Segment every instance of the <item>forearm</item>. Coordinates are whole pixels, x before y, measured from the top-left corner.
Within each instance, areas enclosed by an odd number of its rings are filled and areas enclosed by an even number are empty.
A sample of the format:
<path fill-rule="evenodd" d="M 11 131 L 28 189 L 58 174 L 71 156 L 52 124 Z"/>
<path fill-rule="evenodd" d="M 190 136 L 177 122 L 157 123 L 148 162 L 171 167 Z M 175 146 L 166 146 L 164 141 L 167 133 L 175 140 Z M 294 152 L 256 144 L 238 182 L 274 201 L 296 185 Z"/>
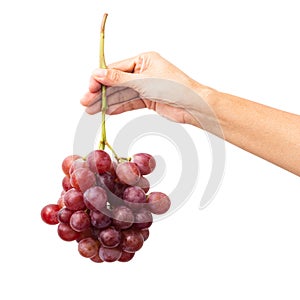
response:
<path fill-rule="evenodd" d="M 300 176 L 300 116 L 279 110 L 260 104 L 228 94 L 213 91 L 209 98 L 210 103 L 221 126 L 224 135 L 224 139 L 233 144 L 247 151 L 287 170 L 299 176 Z"/>

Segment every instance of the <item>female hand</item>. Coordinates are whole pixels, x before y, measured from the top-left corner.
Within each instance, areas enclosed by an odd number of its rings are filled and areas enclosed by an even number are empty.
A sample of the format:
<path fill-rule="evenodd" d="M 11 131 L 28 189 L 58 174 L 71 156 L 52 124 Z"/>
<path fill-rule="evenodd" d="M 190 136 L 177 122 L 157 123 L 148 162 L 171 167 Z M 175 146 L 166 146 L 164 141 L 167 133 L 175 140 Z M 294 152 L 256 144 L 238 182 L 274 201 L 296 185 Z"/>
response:
<path fill-rule="evenodd" d="M 86 106 L 87 113 L 94 114 L 100 111 L 101 107 L 101 84 L 108 86 L 107 90 L 108 114 L 117 114 L 131 110 L 145 108 L 151 109 L 155 111 L 159 114 L 171 120 L 182 123 L 188 123 L 200 127 L 199 121 L 195 120 L 195 112 L 207 112 L 207 102 L 208 96 L 212 90 L 196 82 L 176 67 L 155 52 L 148 52 L 129 59 L 125 60 L 109 65 L 107 69 L 95 69 L 90 80 L 89 90 L 81 100 L 82 105 Z"/>

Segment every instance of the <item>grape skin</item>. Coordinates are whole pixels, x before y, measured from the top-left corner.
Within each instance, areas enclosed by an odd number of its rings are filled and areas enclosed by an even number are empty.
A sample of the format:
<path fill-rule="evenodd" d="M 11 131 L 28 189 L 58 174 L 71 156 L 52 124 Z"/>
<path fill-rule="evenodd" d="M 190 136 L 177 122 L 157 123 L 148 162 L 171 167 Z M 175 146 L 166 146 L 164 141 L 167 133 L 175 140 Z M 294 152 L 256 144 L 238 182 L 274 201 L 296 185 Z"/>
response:
<path fill-rule="evenodd" d="M 98 238 L 102 245 L 108 248 L 112 248 L 116 247 L 120 244 L 121 240 L 121 233 L 113 227 L 109 227 L 99 232 Z"/>
<path fill-rule="evenodd" d="M 132 229 L 129 229 L 122 231 L 122 242 L 121 244 L 122 250 L 128 252 L 133 253 L 139 250 L 143 246 L 143 242 L 144 242 L 143 236 L 139 231 Z"/>
<path fill-rule="evenodd" d="M 123 251 L 122 252 L 121 256 L 118 260 L 118 261 L 123 262 L 127 262 L 129 261 L 134 257 L 135 253 L 131 253 Z"/>
<path fill-rule="evenodd" d="M 63 208 L 61 208 L 58 213 L 58 220 L 60 223 L 64 223 L 69 224 L 70 219 L 72 214 L 73 214 L 74 211 L 71 210 L 65 207 Z"/>
<path fill-rule="evenodd" d="M 112 223 L 112 219 L 108 216 L 105 214 L 104 214 L 101 212 L 91 210 L 90 213 L 91 223 L 95 228 L 102 229 L 106 228 Z"/>
<path fill-rule="evenodd" d="M 151 212 L 144 208 L 139 211 L 135 213 L 135 218 L 134 222 L 133 227 L 139 229 L 144 229 L 148 228 L 152 225 L 153 221 L 153 218 Z"/>
<path fill-rule="evenodd" d="M 64 198 L 64 203 L 67 208 L 74 211 L 79 210 L 83 210 L 86 208 L 85 204 L 83 200 L 83 196 L 82 192 L 77 190 L 74 188 L 72 188 L 65 193 Z"/>
<path fill-rule="evenodd" d="M 112 221 L 114 226 L 119 229 L 126 229 L 132 226 L 132 225 L 134 221 L 134 215 L 131 209 L 125 206 L 118 206 L 113 209 L 112 214 L 113 221 Z"/>
<path fill-rule="evenodd" d="M 135 185 L 139 180 L 141 175 L 138 167 L 135 163 L 131 162 L 124 162 L 118 164 L 116 170 L 116 174 L 119 180 L 123 183 L 130 185 Z"/>
<path fill-rule="evenodd" d="M 171 202 L 169 198 L 166 194 L 159 192 L 152 192 L 148 195 L 147 200 L 147 209 L 149 209 L 152 213 L 157 214 L 162 214 L 166 213 L 169 209 L 171 205 Z"/>
<path fill-rule="evenodd" d="M 77 211 L 72 214 L 72 215 L 69 223 L 71 228 L 76 231 L 78 232 L 82 232 L 86 230 L 90 227 L 91 224 L 89 215 L 84 211 Z"/>
<path fill-rule="evenodd" d="M 153 156 L 149 154 L 145 153 L 138 153 L 134 155 L 133 156 L 133 162 L 137 165 L 139 169 L 141 174 L 144 175 L 150 174 L 155 168 L 156 166 L 156 162 Z"/>
<path fill-rule="evenodd" d="M 87 159 L 89 167 L 92 172 L 101 174 L 106 172 L 110 170 L 112 162 L 110 157 L 105 151 L 101 150 L 93 150 L 87 157 Z"/>
<path fill-rule="evenodd" d="M 80 235 L 80 233 L 75 231 L 67 224 L 63 223 L 59 223 L 58 228 L 57 226 L 57 231 L 60 238 L 65 241 L 73 241 L 77 239 Z"/>
<path fill-rule="evenodd" d="M 94 173 L 88 169 L 86 168 L 78 168 L 80 169 L 76 169 L 71 175 L 70 178 L 70 182 L 72 186 L 76 189 L 81 191 L 84 192 L 88 189 L 96 184 L 96 178 Z"/>
<path fill-rule="evenodd" d="M 62 165 L 62 169 L 65 175 L 69 175 L 69 171 L 70 167 L 73 162 L 74 161 L 82 157 L 78 155 L 70 155 L 68 156 L 63 160 Z"/>
<path fill-rule="evenodd" d="M 57 215 L 58 215 L 58 211 L 60 210 L 60 206 L 56 204 L 47 204 L 41 211 L 41 217 L 44 222 L 50 225 L 55 225 L 59 223 Z"/>
<path fill-rule="evenodd" d="M 106 206 L 107 200 L 107 194 L 105 190 L 101 187 L 99 186 L 95 186 L 86 190 L 83 196 L 84 198 L 84 202 L 87 208 L 92 209 L 90 210 L 100 211 Z"/>
<path fill-rule="evenodd" d="M 83 239 L 78 243 L 78 251 L 83 257 L 90 258 L 95 257 L 99 251 L 100 244 L 99 241 L 96 240 L 90 237 Z"/>
<path fill-rule="evenodd" d="M 122 254 L 122 250 L 121 249 L 117 247 L 118 248 L 107 248 L 101 245 L 99 251 L 99 257 L 104 261 L 108 262 L 112 262 L 116 261 L 120 258 Z"/>

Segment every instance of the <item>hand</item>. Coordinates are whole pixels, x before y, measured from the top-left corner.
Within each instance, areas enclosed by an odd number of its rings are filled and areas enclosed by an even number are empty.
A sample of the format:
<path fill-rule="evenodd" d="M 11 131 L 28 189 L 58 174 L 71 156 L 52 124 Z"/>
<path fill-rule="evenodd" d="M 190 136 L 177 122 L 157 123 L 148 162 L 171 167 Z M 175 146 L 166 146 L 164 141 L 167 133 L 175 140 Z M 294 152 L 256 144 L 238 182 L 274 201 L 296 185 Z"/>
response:
<path fill-rule="evenodd" d="M 205 111 L 206 104 L 203 99 L 207 97 L 212 89 L 202 86 L 155 52 L 148 52 L 126 60 L 109 65 L 107 69 L 95 69 L 90 80 L 89 90 L 81 100 L 82 105 L 87 107 L 86 112 L 93 115 L 101 110 L 101 84 L 108 86 L 107 90 L 108 114 L 117 114 L 136 109 L 146 108 L 152 109 L 161 115 L 171 120 L 182 123 L 187 123 L 199 126 L 199 122 L 196 122 L 193 115 L 193 111 Z"/>

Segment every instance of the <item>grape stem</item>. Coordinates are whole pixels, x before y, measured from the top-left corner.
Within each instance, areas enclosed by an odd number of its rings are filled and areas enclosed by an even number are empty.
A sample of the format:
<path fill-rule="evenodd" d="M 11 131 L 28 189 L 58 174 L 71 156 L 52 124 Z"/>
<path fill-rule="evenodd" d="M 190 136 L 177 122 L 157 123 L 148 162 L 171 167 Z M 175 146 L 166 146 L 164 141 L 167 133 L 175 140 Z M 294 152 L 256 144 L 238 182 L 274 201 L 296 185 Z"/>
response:
<path fill-rule="evenodd" d="M 100 150 L 104 150 L 106 145 L 109 148 L 113 154 L 115 158 L 118 162 L 126 161 L 130 161 L 132 159 L 130 158 L 125 158 L 119 157 L 115 151 L 112 147 L 107 141 L 106 134 L 106 115 L 107 105 L 106 90 L 106 86 L 102 84 L 101 89 L 101 96 L 102 94 L 101 103 L 102 120 L 101 123 L 101 138 L 99 144 L 99 148 Z M 105 60 L 104 48 L 105 28 L 106 20 L 108 15 L 106 12 L 103 16 L 100 31 L 100 41 L 99 62 L 99 67 L 103 69 L 107 69 L 107 66 Z"/>
<path fill-rule="evenodd" d="M 102 84 L 101 89 L 102 98 L 101 104 L 102 102 L 101 109 L 102 114 L 101 131 L 101 139 L 99 144 L 99 148 L 100 150 L 104 150 L 105 149 L 106 141 L 106 122 L 105 118 L 107 107 L 106 90 L 106 86 Z M 100 44 L 99 63 L 99 67 L 105 69 L 107 68 L 105 60 L 104 47 L 105 28 L 106 20 L 108 15 L 109 14 L 105 13 L 102 20 L 100 32 Z"/>

